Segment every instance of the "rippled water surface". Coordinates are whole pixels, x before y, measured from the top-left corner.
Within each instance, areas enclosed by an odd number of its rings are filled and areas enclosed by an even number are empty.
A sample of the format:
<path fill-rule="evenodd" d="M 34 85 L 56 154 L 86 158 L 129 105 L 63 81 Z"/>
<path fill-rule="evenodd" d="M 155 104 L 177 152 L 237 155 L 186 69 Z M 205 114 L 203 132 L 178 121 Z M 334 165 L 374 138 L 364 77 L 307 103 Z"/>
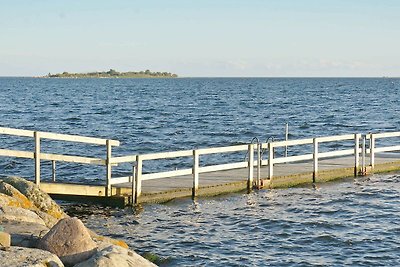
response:
<path fill-rule="evenodd" d="M 113 155 L 122 155 L 230 145 L 249 142 L 255 136 L 264 142 L 270 135 L 282 140 L 286 121 L 290 126 L 290 139 L 372 131 L 399 131 L 399 102 L 400 79 L 300 79 L 217 78 L 191 79 L 59 79 L 0 78 L 0 126 L 118 139 L 123 145 L 113 150 Z M 264 190 L 247 194 L 236 194 L 207 199 L 201 198 L 194 203 L 186 198 L 161 205 L 146 205 L 140 213 L 127 209 L 94 208 L 74 207 L 75 211 L 83 208 L 83 218 L 88 226 L 113 237 L 123 239 L 140 253 L 151 252 L 168 259 L 165 266 L 307 266 L 311 265 L 330 266 L 400 266 L 399 175 L 376 175 L 366 179 L 321 184 L 317 190 L 307 187 L 278 190 Z M 73 164 L 57 163 L 57 180 L 104 182 L 105 168 Z M 53 153 L 105 157 L 105 147 L 88 146 L 47 141 L 42 143 L 42 151 Z M 0 174 L 33 177 L 33 160 L 19 160 L 11 158 L 0 158 Z M 0 136 L 1 148 L 33 150 L 32 139 Z M 185 162 L 166 161 L 158 163 L 165 171 L 174 169 Z M 51 178 L 50 162 L 42 162 L 42 178 Z M 131 166 L 120 170 L 113 168 L 113 175 L 130 170 Z"/>
<path fill-rule="evenodd" d="M 116 139 L 122 141 L 122 146 L 113 149 L 113 155 L 121 155 L 190 149 L 248 143 L 254 136 L 264 141 L 270 136 L 280 139 L 284 139 L 284 126 L 287 121 L 290 126 L 290 139 L 372 131 L 396 131 L 400 128 L 399 111 L 399 101 L 400 79 L 390 78 L 318 78 L 193 78 L 171 79 L 45 79 L 23 78 L 0 78 L 0 126 L 45 131 L 58 132 Z M 104 178 L 105 169 L 59 163 L 57 169 L 57 179 L 79 181 L 89 180 L 100 181 Z M 42 143 L 42 150 L 53 153 L 105 157 L 105 148 L 46 141 Z M 33 165 L 31 161 L 0 158 L 0 174 L 13 174 L 17 172 L 27 177 L 32 177 Z M 31 139 L 0 136 L 1 148 L 32 149 L 34 143 Z M 164 171 L 173 170 L 184 162 L 167 161 L 153 164 L 157 167 L 164 167 Z M 43 162 L 43 179 L 51 178 L 51 162 Z M 114 174 L 130 171 L 131 167 L 127 166 L 120 170 L 114 169 Z M 153 168 L 148 164 L 143 168 Z M 242 160 L 245 155 L 238 155 Z"/>
<path fill-rule="evenodd" d="M 123 239 L 139 253 L 152 252 L 169 259 L 164 265 L 169 266 L 341 266 L 400 266 L 400 218 L 400 175 L 375 175 L 367 178 L 321 184 L 315 189 L 308 187 L 259 191 L 248 194 L 235 194 L 207 199 L 201 198 L 194 203 L 188 199 L 177 200 L 161 205 L 145 205 L 142 211 L 136 214 L 131 210 L 100 209 L 96 210 L 90 209 L 93 214 L 82 216 L 87 225 L 113 237 Z"/>

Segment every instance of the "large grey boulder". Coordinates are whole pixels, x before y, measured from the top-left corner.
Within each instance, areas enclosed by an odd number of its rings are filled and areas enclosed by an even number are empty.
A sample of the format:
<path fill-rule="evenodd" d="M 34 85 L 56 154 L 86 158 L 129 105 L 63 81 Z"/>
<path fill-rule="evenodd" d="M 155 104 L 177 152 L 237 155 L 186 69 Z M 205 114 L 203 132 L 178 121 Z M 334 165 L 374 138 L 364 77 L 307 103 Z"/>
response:
<path fill-rule="evenodd" d="M 7 267 L 11 266 L 16 267 L 27 267 L 25 266 L 34 267 L 63 267 L 64 265 L 57 256 L 47 251 L 39 250 L 40 249 L 26 248 L 13 246 L 8 249 L 4 251 L 0 249 L 0 267 Z"/>
<path fill-rule="evenodd" d="M 146 259 L 142 257 L 135 252 L 131 250 L 123 248 L 119 246 L 106 244 L 102 246 L 100 245 L 98 249 L 99 251 L 93 256 L 91 258 L 76 265 L 73 267 L 152 267 L 157 266 Z"/>
<path fill-rule="evenodd" d="M 43 191 L 35 184 L 20 177 L 2 177 L 0 180 L 10 185 L 11 185 L 24 195 L 28 199 L 40 210 L 58 219 L 66 217 L 66 215 L 58 205 L 52 200 L 48 194 Z"/>
<path fill-rule="evenodd" d="M 92 240 L 88 231 L 81 221 L 77 218 L 67 218 L 59 221 L 38 243 L 38 248 L 49 251 L 59 256 L 62 261 L 65 265 L 74 265 L 91 257 L 96 251 L 96 243 Z"/>

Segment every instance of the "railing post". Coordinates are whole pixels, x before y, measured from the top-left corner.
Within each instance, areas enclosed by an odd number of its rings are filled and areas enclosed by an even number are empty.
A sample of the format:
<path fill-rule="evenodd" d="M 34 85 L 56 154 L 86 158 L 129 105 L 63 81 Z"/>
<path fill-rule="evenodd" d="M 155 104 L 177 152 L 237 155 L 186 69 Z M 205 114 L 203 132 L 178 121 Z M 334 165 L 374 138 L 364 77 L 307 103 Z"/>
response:
<path fill-rule="evenodd" d="M 272 143 L 268 143 L 268 174 L 269 179 L 272 180 L 273 174 L 273 167 L 274 151 L 274 147 Z"/>
<path fill-rule="evenodd" d="M 52 160 L 52 181 L 55 182 L 56 180 L 56 161 L 54 160 Z"/>
<path fill-rule="evenodd" d="M 285 141 L 288 141 L 289 137 L 289 125 L 290 124 L 286 123 L 285 128 Z M 285 149 L 285 159 L 288 155 L 288 147 L 286 144 Z"/>
<path fill-rule="evenodd" d="M 248 161 L 248 176 L 247 187 L 249 191 L 252 189 L 253 180 L 254 174 L 254 148 L 253 144 L 249 144 L 248 147 L 248 156 L 249 154 Z"/>
<path fill-rule="evenodd" d="M 107 153 L 106 158 L 106 196 L 108 197 L 112 195 L 111 188 L 111 183 L 112 169 L 111 160 L 112 148 L 110 140 L 106 140 Z"/>
<path fill-rule="evenodd" d="M 355 159 L 354 176 L 356 176 L 358 175 L 359 165 L 359 156 L 360 144 L 359 140 L 361 136 L 361 134 L 355 134 L 354 137 L 355 144 L 354 149 Z"/>
<path fill-rule="evenodd" d="M 319 139 L 315 138 L 313 140 L 313 183 L 315 183 L 318 175 L 318 140 Z"/>
<path fill-rule="evenodd" d="M 259 190 L 261 187 L 261 169 L 262 159 L 261 157 L 262 143 L 258 143 L 257 146 L 257 180 L 256 185 Z"/>
<path fill-rule="evenodd" d="M 375 138 L 374 134 L 370 133 L 370 162 L 371 170 L 372 172 L 374 168 L 375 158 Z"/>
<path fill-rule="evenodd" d="M 197 195 L 199 184 L 199 154 L 197 150 L 193 150 L 193 166 L 192 171 L 193 179 L 192 198 L 194 199 Z"/>
<path fill-rule="evenodd" d="M 136 169 L 135 164 L 132 164 L 132 176 L 130 176 L 129 181 L 131 184 L 131 205 L 134 205 L 135 201 L 134 199 L 135 193 L 135 177 Z"/>
<path fill-rule="evenodd" d="M 362 152 L 361 150 L 362 156 L 362 164 L 361 173 L 362 175 L 366 175 L 366 159 L 365 161 L 366 153 L 366 135 L 363 135 L 362 138 Z"/>
<path fill-rule="evenodd" d="M 140 155 L 137 155 L 136 159 L 136 163 L 135 182 L 135 204 L 137 204 L 139 203 L 139 199 L 141 195 L 141 190 L 142 184 L 141 186 L 142 180 L 141 182 L 142 171 L 142 167 L 143 163 Z"/>
<path fill-rule="evenodd" d="M 35 131 L 34 133 L 35 147 L 34 157 L 35 161 L 35 184 L 40 187 L 41 171 L 40 152 L 41 148 L 40 139 L 40 133 Z"/>

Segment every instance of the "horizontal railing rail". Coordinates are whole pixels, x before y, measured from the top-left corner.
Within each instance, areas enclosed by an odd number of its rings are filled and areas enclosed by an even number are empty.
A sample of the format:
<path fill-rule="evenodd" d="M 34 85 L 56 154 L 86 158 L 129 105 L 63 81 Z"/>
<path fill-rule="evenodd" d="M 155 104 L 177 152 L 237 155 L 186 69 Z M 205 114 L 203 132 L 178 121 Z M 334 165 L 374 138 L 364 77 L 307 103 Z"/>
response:
<path fill-rule="evenodd" d="M 6 149 L 0 149 L 0 156 L 33 159 L 35 160 L 35 183 L 40 186 L 41 178 L 41 161 L 52 161 L 52 180 L 55 182 L 56 162 L 63 162 L 84 164 L 106 166 L 106 194 L 111 195 L 111 185 L 117 181 L 111 181 L 111 168 L 112 164 L 111 159 L 111 154 L 112 146 L 120 146 L 120 141 L 108 139 L 103 139 L 92 137 L 45 132 L 26 130 L 16 129 L 12 128 L 0 127 L 0 135 L 9 135 L 21 137 L 34 138 L 34 152 Z M 45 139 L 68 142 L 92 144 L 102 146 L 106 146 L 107 150 L 106 158 L 104 159 L 92 157 L 86 157 L 75 155 L 54 154 L 48 153 L 43 153 L 41 150 L 41 143 Z"/>
<path fill-rule="evenodd" d="M 387 152 L 400 151 L 400 145 L 390 146 L 376 147 L 376 140 L 378 139 L 389 138 L 400 137 L 400 132 L 389 132 L 387 133 L 369 133 L 366 137 L 369 141 L 369 148 L 367 152 L 370 156 L 370 164 L 371 168 L 374 168 L 375 162 L 375 153 L 383 152 Z"/>
<path fill-rule="evenodd" d="M 267 147 L 268 151 L 268 160 L 261 160 L 261 165 L 268 165 L 268 178 L 272 180 L 274 171 L 273 170 L 274 164 L 289 163 L 313 160 L 313 181 L 315 181 L 318 173 L 318 165 L 319 159 L 332 157 L 336 157 L 348 155 L 355 155 L 355 175 L 358 171 L 359 165 L 359 154 L 360 152 L 359 141 L 361 137 L 361 134 L 347 134 L 345 135 L 329 136 L 294 140 L 265 143 L 262 144 L 262 147 Z M 312 145 L 313 149 L 312 153 L 305 154 L 301 155 L 280 157 L 275 157 L 274 149 L 280 147 L 297 146 L 301 145 Z M 354 140 L 354 149 L 349 149 L 339 150 L 324 152 L 319 152 L 319 144 L 322 143 L 343 141 L 347 141 L 350 140 Z"/>
<path fill-rule="evenodd" d="M 240 145 L 210 148 L 204 148 L 192 150 L 187 150 L 167 152 L 130 156 L 115 158 L 111 159 L 111 162 L 115 163 L 119 163 L 131 161 L 136 163 L 135 169 L 134 180 L 135 185 L 131 187 L 136 191 L 131 193 L 135 196 L 136 201 L 140 197 L 142 189 L 141 188 L 142 181 L 157 179 L 177 177 L 178 176 L 192 175 L 193 179 L 193 184 L 192 193 L 194 197 L 197 194 L 199 181 L 199 174 L 202 173 L 236 169 L 249 167 L 251 170 L 257 163 L 251 155 L 248 161 L 235 162 L 231 163 L 219 164 L 204 166 L 199 166 L 200 156 L 214 154 L 232 153 L 244 151 L 250 154 L 248 155 L 254 154 L 254 148 L 257 148 L 257 144 L 252 144 L 250 145 Z M 192 157 L 192 168 L 188 168 L 170 171 L 162 171 L 150 173 L 142 173 L 144 161 L 164 159 L 179 158 L 182 157 Z M 127 176 L 123 177 L 117 178 L 125 182 L 129 180 L 131 176 Z M 252 180 L 252 172 L 249 179 Z"/>
<path fill-rule="evenodd" d="M 140 154 L 112 157 L 112 146 L 119 146 L 120 142 L 116 140 L 43 132 L 0 127 L 0 134 L 34 138 L 34 151 L 26 151 L 7 149 L 0 149 L 0 156 L 31 159 L 35 160 L 35 182 L 40 185 L 40 161 L 53 161 L 53 181 L 55 177 L 55 162 L 66 162 L 102 166 L 106 166 L 106 195 L 111 196 L 111 187 L 119 184 L 132 183 L 132 195 L 137 203 L 142 191 L 142 181 L 192 175 L 193 180 L 192 193 L 193 197 L 197 195 L 200 174 L 214 172 L 247 168 L 247 175 L 248 189 L 253 186 L 254 167 L 257 167 L 257 187 L 261 178 L 260 170 L 262 166 L 267 166 L 268 179 L 272 180 L 274 176 L 274 165 L 306 161 L 313 161 L 313 182 L 318 175 L 319 159 L 354 155 L 354 172 L 356 176 L 359 170 L 360 152 L 364 162 L 366 152 L 370 157 L 370 165 L 373 169 L 375 162 L 375 154 L 379 152 L 385 152 L 400 151 L 400 145 L 384 146 L 376 147 L 376 140 L 379 139 L 400 137 L 400 132 L 378 133 L 371 133 L 366 135 L 356 134 L 350 134 L 280 141 L 274 141 L 267 143 L 256 143 L 218 147 L 145 154 Z M 44 153 L 41 150 L 41 143 L 44 139 L 71 142 L 85 143 L 106 146 L 106 155 L 104 159 L 96 157 L 89 157 L 77 155 L 71 155 Z M 190 158 L 192 163 L 190 168 L 185 167 L 181 169 L 143 173 L 143 162 L 158 160 L 181 158 L 182 157 Z M 239 161 L 230 159 L 224 163 L 204 163 L 200 166 L 200 158 L 207 155 L 218 154 L 235 153 L 246 152 L 246 157 Z M 313 150 L 308 152 L 302 149 L 299 155 L 275 156 L 275 149 L 282 147 L 286 148 L 295 146 L 311 146 Z M 132 164 L 132 175 L 120 177 L 112 177 L 112 167 L 121 164 Z M 321 144 L 332 142 L 342 142 L 351 140 L 353 148 L 349 149 L 349 145 L 335 146 L 335 150 L 329 151 L 319 151 Z M 369 140 L 369 148 L 364 144 Z M 362 143 L 362 149 L 360 145 L 360 139 Z"/>

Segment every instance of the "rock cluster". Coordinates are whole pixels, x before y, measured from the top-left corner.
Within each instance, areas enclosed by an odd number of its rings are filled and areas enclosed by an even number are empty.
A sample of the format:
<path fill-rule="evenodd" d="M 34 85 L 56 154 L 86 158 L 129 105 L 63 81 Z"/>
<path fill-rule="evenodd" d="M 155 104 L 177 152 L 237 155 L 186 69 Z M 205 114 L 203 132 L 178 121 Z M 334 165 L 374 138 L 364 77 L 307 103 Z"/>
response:
<path fill-rule="evenodd" d="M 35 184 L 18 177 L 0 178 L 0 266 L 50 266 L 54 267 L 61 266 L 96 266 L 100 267 L 111 266 L 156 266 L 133 251 L 122 241 L 112 239 L 100 236 L 86 228 L 78 218 L 71 218 L 63 212 L 61 208 L 44 192 L 39 189 Z"/>

